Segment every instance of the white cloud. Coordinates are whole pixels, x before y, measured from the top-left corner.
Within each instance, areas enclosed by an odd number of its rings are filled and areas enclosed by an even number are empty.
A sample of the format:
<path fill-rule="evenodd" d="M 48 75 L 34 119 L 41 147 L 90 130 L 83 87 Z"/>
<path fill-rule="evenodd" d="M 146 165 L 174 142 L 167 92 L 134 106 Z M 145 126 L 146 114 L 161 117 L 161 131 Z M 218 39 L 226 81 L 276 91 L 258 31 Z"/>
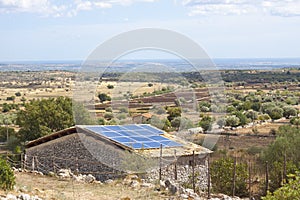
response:
<path fill-rule="evenodd" d="M 196 15 L 237 15 L 261 13 L 265 13 L 271 15 L 281 16 L 285 17 L 294 16 L 300 16 L 300 0 L 182 0 L 182 4 L 190 9 L 189 15 L 193 16 Z"/>
<path fill-rule="evenodd" d="M 87 11 L 95 9 L 107 9 L 113 7 L 114 5 L 118 5 L 127 6 L 137 2 L 154 2 L 157 0 L 72 0 L 71 2 L 64 0 L 65 1 L 49 0 L 0 0 L 0 13 L 13 13 L 22 12 L 33 13 L 37 13 L 44 16 L 52 16 L 57 17 L 66 16 L 71 17 L 77 15 L 81 11 Z"/>

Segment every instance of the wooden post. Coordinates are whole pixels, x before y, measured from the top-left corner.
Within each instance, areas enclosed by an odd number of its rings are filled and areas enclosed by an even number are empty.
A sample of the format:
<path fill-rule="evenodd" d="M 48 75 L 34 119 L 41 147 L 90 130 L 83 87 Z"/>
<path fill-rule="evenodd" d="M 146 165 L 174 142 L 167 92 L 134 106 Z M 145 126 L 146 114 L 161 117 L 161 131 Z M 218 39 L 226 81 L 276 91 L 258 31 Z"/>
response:
<path fill-rule="evenodd" d="M 210 190 L 211 185 L 210 187 L 211 183 L 210 185 L 210 154 L 208 154 L 207 159 L 207 165 L 208 171 L 207 178 L 208 178 L 207 182 L 208 186 L 207 184 L 208 190 L 208 199 L 212 198 L 211 197 Z"/>
<path fill-rule="evenodd" d="M 175 160 L 174 167 L 174 177 L 176 181 L 177 179 L 177 162 L 176 149 L 174 151 Z"/>
<path fill-rule="evenodd" d="M 235 155 L 234 162 L 233 176 L 232 189 L 232 197 L 236 196 L 235 195 L 236 180 L 236 170 L 237 158 Z"/>
<path fill-rule="evenodd" d="M 248 165 L 249 173 L 249 198 L 250 200 L 252 195 L 251 188 L 251 162 L 249 158 L 249 167 Z"/>
<path fill-rule="evenodd" d="M 160 157 L 159 170 L 159 181 L 161 181 L 162 177 L 162 143 L 160 146 Z"/>
<path fill-rule="evenodd" d="M 269 171 L 268 167 L 269 169 L 268 162 L 267 160 L 266 162 L 266 178 L 265 182 L 266 180 L 265 194 L 267 194 L 269 189 L 269 172 L 267 171 Z"/>
<path fill-rule="evenodd" d="M 21 158 L 20 156 L 21 160 L 21 166 L 20 166 L 23 171 L 23 153 L 20 154 Z"/>
<path fill-rule="evenodd" d="M 34 162 L 35 158 L 33 155 L 32 160 L 32 171 L 36 170 L 35 169 L 35 160 Z"/>
<path fill-rule="evenodd" d="M 196 191 L 195 186 L 195 153 L 193 150 L 193 156 L 192 171 L 192 179 L 193 191 L 196 192 L 195 189 Z"/>

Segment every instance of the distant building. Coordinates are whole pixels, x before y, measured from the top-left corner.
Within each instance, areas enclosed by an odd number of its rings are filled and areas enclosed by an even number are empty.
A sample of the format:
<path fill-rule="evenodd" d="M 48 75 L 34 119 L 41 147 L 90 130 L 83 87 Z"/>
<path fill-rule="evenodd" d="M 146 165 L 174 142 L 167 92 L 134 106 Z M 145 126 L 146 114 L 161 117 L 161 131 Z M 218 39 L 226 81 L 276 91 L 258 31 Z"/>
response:
<path fill-rule="evenodd" d="M 84 174 L 93 174 L 99 181 L 122 176 L 130 171 L 135 172 L 137 169 L 132 168 L 133 165 L 139 168 L 148 164 L 151 165 L 151 169 L 146 169 L 152 179 L 158 179 L 158 168 L 162 165 L 162 179 L 175 179 L 175 167 L 177 170 L 177 178 L 179 182 L 187 182 L 192 169 L 194 157 L 195 159 L 195 170 L 204 178 L 200 179 L 205 182 L 207 174 L 207 165 L 206 158 L 208 154 L 212 153 L 210 150 L 195 144 L 180 139 L 161 130 L 146 124 L 135 124 L 133 125 L 124 125 L 98 126 L 80 125 L 63 130 L 37 139 L 26 144 L 26 156 L 25 165 L 28 170 L 37 170 L 46 173 L 50 171 L 56 171 L 60 169 L 71 169 L 72 171 Z M 134 163 L 135 160 L 139 162 Z"/>
<path fill-rule="evenodd" d="M 150 119 L 151 121 L 151 119 L 153 115 L 149 113 L 141 113 L 143 114 L 138 114 L 132 117 L 133 123 L 140 124 L 142 124 L 148 122 Z"/>

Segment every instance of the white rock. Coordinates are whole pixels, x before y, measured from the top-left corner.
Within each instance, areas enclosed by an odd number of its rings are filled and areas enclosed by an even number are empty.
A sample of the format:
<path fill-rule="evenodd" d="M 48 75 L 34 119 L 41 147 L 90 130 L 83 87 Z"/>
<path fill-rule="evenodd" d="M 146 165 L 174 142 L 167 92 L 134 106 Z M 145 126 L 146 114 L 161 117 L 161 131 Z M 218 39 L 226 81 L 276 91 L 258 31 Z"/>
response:
<path fill-rule="evenodd" d="M 161 180 L 160 181 L 160 186 L 166 188 L 165 182 Z"/>
<path fill-rule="evenodd" d="M 143 183 L 142 182 L 141 187 L 149 188 L 153 188 L 155 186 L 153 184 L 149 183 Z"/>
<path fill-rule="evenodd" d="M 18 194 L 18 199 L 23 200 L 31 200 L 31 198 L 29 194 L 20 194 L 19 196 Z"/>
<path fill-rule="evenodd" d="M 137 180 L 133 180 L 130 185 L 130 187 L 131 187 L 135 188 L 139 186 L 139 182 Z"/>
<path fill-rule="evenodd" d="M 17 200 L 17 197 L 15 195 L 9 194 L 8 194 L 5 199 L 8 200 Z"/>
<path fill-rule="evenodd" d="M 184 194 L 182 194 L 179 196 L 183 199 L 188 199 L 189 198 L 188 195 Z"/>
<path fill-rule="evenodd" d="M 89 174 L 85 177 L 84 181 L 87 183 L 92 183 L 97 179 L 95 177 L 90 174 Z"/>
<path fill-rule="evenodd" d="M 107 180 L 103 183 L 109 184 L 113 183 L 113 180 L 109 179 Z"/>

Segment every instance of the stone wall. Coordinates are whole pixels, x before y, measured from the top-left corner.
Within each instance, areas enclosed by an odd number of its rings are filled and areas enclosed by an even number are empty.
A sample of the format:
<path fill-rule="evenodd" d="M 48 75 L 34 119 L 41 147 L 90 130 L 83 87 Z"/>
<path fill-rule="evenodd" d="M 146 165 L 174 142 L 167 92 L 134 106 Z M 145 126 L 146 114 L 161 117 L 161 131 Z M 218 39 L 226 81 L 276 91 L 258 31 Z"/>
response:
<path fill-rule="evenodd" d="M 123 150 L 113 145 L 100 140 L 96 140 L 94 137 L 84 134 L 75 133 L 26 149 L 26 155 L 25 166 L 30 170 L 37 170 L 46 173 L 50 171 L 56 171 L 63 168 L 66 169 L 70 169 L 74 172 L 78 171 L 80 173 L 89 173 L 94 175 L 97 179 L 102 181 L 120 176 L 122 174 L 118 167 L 113 166 L 120 166 L 120 156 L 122 156 Z"/>
<path fill-rule="evenodd" d="M 175 168 L 175 163 L 170 163 L 166 165 L 163 165 L 162 170 L 162 181 L 169 180 L 174 183 L 178 186 L 190 187 L 191 189 L 192 185 L 193 157 L 192 155 L 190 156 L 185 156 L 179 157 L 177 158 L 176 167 L 176 171 Z M 207 186 L 208 182 L 207 181 L 208 175 L 207 162 L 206 158 L 199 159 L 197 155 L 196 155 L 194 172 L 195 174 L 195 184 L 196 188 L 198 188 L 203 191 L 207 190 Z M 150 180 L 154 180 L 158 178 L 159 176 L 159 169 L 155 169 L 150 171 L 150 173 L 148 173 L 148 177 Z M 177 178 L 175 175 L 177 171 Z"/>

